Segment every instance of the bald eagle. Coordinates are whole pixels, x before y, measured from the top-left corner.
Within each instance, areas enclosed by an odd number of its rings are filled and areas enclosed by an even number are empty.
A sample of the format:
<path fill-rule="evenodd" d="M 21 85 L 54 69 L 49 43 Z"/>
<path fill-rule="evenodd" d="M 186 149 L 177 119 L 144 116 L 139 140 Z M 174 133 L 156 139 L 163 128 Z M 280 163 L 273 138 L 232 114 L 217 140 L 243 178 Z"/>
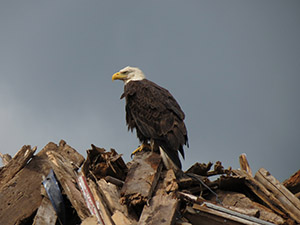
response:
<path fill-rule="evenodd" d="M 168 169 L 172 168 L 177 170 L 182 168 L 178 153 L 178 150 L 184 159 L 184 154 L 183 145 L 188 145 L 188 141 L 187 130 L 184 121 L 185 115 L 177 102 L 168 90 L 146 79 L 144 73 L 139 68 L 127 66 L 112 76 L 112 80 L 122 80 L 124 83 L 124 92 L 121 96 L 121 99 L 125 98 L 126 102 L 126 122 L 129 130 L 133 131 L 135 128 L 137 136 L 142 144 L 137 150 L 141 150 L 147 146 L 149 142 L 152 150 L 159 150 L 165 165 Z"/>

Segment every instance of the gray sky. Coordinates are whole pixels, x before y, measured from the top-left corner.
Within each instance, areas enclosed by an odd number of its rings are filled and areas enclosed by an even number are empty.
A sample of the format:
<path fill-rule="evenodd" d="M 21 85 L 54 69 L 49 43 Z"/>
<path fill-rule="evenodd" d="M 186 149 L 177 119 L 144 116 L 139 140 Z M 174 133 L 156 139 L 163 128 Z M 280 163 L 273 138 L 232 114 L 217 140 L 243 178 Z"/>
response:
<path fill-rule="evenodd" d="M 185 112 L 190 144 L 183 166 L 187 170 L 194 162 L 222 161 L 224 166 L 238 168 L 238 156 L 245 151 L 254 173 L 261 167 L 265 168 L 281 181 L 287 178 L 299 169 L 300 145 L 300 88 L 300 1 L 255 0 L 249 1 L 234 0 L 180 1 L 123 1 L 77 0 L 25 1 L 1 0 L 0 8 L 0 152 L 14 155 L 24 144 L 37 145 L 39 150 L 50 141 L 57 143 L 63 139 L 83 155 L 92 143 L 105 149 L 114 148 L 124 155 L 125 162 L 130 160 L 130 153 L 139 144 L 135 134 L 126 131 L 124 101 L 118 100 L 123 90 L 123 82 L 111 82 L 111 74 L 128 65 L 140 67 L 149 79 L 168 89 L 178 101 Z"/>

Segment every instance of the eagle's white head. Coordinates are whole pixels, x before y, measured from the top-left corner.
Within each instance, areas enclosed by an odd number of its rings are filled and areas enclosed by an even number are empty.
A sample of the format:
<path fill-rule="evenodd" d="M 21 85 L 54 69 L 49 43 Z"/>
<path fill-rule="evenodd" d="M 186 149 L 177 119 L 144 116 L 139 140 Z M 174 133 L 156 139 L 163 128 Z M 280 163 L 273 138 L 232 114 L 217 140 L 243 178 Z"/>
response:
<path fill-rule="evenodd" d="M 114 74 L 113 74 L 112 78 L 113 82 L 115 80 L 121 80 L 126 84 L 131 81 L 136 81 L 145 79 L 145 75 L 144 74 L 139 68 L 135 67 L 132 67 L 128 66 L 122 69 L 118 72 Z"/>

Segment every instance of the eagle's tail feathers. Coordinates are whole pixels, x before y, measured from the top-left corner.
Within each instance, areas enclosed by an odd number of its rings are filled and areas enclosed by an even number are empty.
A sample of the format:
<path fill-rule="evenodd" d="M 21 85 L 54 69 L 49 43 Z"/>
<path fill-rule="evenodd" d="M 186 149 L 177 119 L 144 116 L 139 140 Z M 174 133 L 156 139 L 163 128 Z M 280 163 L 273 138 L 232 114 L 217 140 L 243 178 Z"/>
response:
<path fill-rule="evenodd" d="M 181 170 L 181 163 L 177 152 L 174 153 L 173 151 L 171 152 L 164 148 L 165 147 L 159 146 L 160 154 L 162 158 L 164 164 L 167 169 L 173 169 L 176 173 L 176 171 Z"/>

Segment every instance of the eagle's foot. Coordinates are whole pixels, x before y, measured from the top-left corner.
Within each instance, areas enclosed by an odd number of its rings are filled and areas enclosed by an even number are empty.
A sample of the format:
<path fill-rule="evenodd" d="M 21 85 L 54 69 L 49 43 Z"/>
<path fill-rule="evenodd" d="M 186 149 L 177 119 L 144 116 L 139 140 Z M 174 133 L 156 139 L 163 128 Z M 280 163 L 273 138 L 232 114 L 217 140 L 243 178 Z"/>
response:
<path fill-rule="evenodd" d="M 131 153 L 131 159 L 132 157 L 132 156 L 136 154 L 138 152 L 140 152 L 144 150 L 145 149 L 151 149 L 151 146 L 150 145 L 146 143 L 142 143 L 140 146 Z"/>

